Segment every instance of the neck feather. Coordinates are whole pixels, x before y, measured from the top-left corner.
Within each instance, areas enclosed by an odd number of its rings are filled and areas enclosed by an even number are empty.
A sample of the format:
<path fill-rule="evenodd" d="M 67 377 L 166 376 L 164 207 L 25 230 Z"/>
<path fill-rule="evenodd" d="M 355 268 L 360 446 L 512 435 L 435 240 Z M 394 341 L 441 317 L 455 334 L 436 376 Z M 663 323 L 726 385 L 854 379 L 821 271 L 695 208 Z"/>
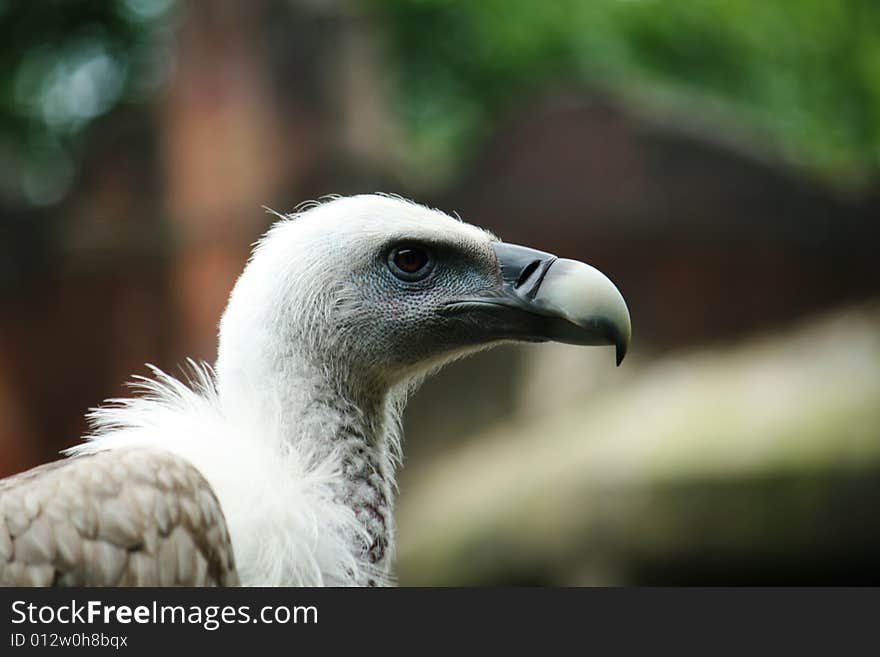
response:
<path fill-rule="evenodd" d="M 265 427 L 267 417 L 271 428 L 267 437 L 279 451 L 292 449 L 310 457 L 316 463 L 332 458 L 336 461 L 342 475 L 333 484 L 333 497 L 352 512 L 362 530 L 360 535 L 350 537 L 352 548 L 364 558 L 379 576 L 387 575 L 392 555 L 394 533 L 393 512 L 396 467 L 400 460 L 400 414 L 405 398 L 405 386 L 387 387 L 374 382 L 364 383 L 354 376 L 316 365 L 314 360 L 302 354 L 291 352 L 264 358 L 248 358 L 246 367 L 233 367 L 229 361 L 218 360 L 218 387 L 221 398 L 251 399 Z M 361 585 L 377 581 L 368 577 Z"/>

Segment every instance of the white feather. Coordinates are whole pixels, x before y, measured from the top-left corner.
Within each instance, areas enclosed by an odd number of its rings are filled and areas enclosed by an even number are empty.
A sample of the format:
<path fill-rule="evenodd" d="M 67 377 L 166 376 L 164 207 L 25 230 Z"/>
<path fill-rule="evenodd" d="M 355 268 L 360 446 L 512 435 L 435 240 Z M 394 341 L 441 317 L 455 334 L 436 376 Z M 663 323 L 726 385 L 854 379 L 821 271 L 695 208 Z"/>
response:
<path fill-rule="evenodd" d="M 264 427 L 264 421 L 250 413 L 247 406 L 231 407 L 222 403 L 217 395 L 211 367 L 191 362 L 191 387 L 153 367 L 154 379 L 140 379 L 138 397 L 113 400 L 88 414 L 93 429 L 88 442 L 68 450 L 73 454 L 135 446 L 152 446 L 166 449 L 190 461 L 210 482 L 220 502 L 231 535 L 240 579 L 244 585 L 278 586 L 283 585 L 339 585 L 372 574 L 372 566 L 351 549 L 352 537 L 363 531 L 350 509 L 334 500 L 333 484 L 341 475 L 337 454 L 332 452 L 319 459 L 301 449 L 275 449 L 267 442 L 253 439 Z"/>

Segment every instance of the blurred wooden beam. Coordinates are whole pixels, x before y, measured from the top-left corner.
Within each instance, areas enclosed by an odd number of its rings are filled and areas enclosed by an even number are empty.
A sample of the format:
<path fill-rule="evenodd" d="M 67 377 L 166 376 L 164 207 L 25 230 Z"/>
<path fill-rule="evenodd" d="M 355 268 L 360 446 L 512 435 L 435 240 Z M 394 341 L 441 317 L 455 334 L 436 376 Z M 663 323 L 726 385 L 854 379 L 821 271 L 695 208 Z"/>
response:
<path fill-rule="evenodd" d="M 880 477 L 880 306 L 852 308 L 771 336 L 728 347 L 684 352 L 641 364 L 637 353 L 618 370 L 590 350 L 544 345 L 530 349 L 534 364 L 524 374 L 519 411 L 492 429 L 471 437 L 471 442 L 429 463 L 410 461 L 402 476 L 399 512 L 399 572 L 402 584 L 570 584 L 698 583 L 701 571 L 706 584 L 880 582 L 880 519 L 875 512 Z"/>
<path fill-rule="evenodd" d="M 260 206 L 273 200 L 286 177 L 285 136 L 276 108 L 260 27 L 266 3 L 222 0 L 214 2 L 188 2 L 184 8 L 185 19 L 177 38 L 176 66 L 171 85 L 160 109 L 160 133 L 163 146 L 165 203 L 176 234 L 177 250 L 172 275 L 179 342 L 175 349 L 180 358 L 187 356 L 212 360 L 216 350 L 216 324 L 233 284 L 246 259 L 251 241 L 263 230 L 267 222 Z"/>

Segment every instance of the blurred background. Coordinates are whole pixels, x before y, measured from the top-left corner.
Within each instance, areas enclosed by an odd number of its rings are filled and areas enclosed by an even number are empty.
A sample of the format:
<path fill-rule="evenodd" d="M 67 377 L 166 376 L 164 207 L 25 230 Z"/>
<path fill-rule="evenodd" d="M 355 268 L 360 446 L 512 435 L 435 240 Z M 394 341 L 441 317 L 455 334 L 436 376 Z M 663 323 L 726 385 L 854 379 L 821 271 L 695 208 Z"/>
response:
<path fill-rule="evenodd" d="M 406 415 L 406 455 L 398 507 L 400 584 L 880 584 L 880 61 L 880 5 L 873 0 L 693 0 L 673 4 L 655 0 L 253 0 L 45 0 L 35 3 L 2 0 L 0 15 L 0 476 L 53 459 L 85 431 L 84 411 L 108 397 L 130 394 L 122 384 L 150 362 L 173 372 L 186 356 L 214 359 L 217 320 L 252 243 L 271 222 L 262 205 L 289 212 L 300 202 L 330 193 L 395 192 L 461 215 L 511 241 L 591 262 L 612 276 L 628 299 L 634 327 L 632 354 L 618 370 L 611 350 L 548 345 L 501 348 L 449 367 L 414 396 Z"/>

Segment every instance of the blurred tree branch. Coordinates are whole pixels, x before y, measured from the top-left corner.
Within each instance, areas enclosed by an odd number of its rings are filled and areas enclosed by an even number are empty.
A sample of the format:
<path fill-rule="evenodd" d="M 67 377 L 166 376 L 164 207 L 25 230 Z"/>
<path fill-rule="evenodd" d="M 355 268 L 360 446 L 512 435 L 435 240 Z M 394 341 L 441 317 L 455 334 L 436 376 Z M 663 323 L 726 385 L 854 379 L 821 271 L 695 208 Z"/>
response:
<path fill-rule="evenodd" d="M 772 150 L 791 163 L 839 182 L 860 183 L 874 179 L 880 166 L 880 7 L 874 0 L 808 0 L 780 3 L 757 0 L 696 0 L 674 3 L 657 0 L 563 0 L 546 4 L 529 0 L 485 0 L 478 2 L 451 2 L 447 0 L 360 0 L 380 15 L 394 64 L 400 112 L 419 155 L 447 168 L 468 155 L 499 116 L 529 102 L 530 96 L 548 85 L 577 81 L 632 100 L 638 106 L 666 110 L 671 103 L 678 114 L 717 131 L 746 132 L 763 150 Z"/>

